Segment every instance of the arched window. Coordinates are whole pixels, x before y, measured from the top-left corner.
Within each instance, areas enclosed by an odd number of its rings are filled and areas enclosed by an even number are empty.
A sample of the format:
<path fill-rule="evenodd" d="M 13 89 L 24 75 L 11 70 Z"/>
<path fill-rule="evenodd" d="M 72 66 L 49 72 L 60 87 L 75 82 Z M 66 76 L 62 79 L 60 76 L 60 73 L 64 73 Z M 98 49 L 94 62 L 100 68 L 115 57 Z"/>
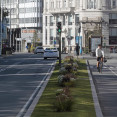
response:
<path fill-rule="evenodd" d="M 97 0 L 87 0 L 88 6 L 87 5 L 88 9 L 96 9 Z"/>
<path fill-rule="evenodd" d="M 107 9 L 111 9 L 111 0 L 106 0 L 106 5 Z"/>

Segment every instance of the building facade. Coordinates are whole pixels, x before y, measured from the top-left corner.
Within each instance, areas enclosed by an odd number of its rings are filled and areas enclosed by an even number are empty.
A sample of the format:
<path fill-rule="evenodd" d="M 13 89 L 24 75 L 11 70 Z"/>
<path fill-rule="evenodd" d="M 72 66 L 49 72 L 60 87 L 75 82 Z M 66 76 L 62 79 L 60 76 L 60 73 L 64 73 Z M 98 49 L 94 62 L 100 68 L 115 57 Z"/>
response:
<path fill-rule="evenodd" d="M 42 20 L 43 4 L 43 0 L 4 0 L 4 6 L 9 9 L 9 16 L 7 17 L 9 20 L 8 33 L 8 37 L 11 42 L 11 46 L 15 46 L 16 47 L 16 51 L 27 51 L 26 45 L 27 46 L 31 46 L 31 45 L 33 41 L 35 31 L 37 34 L 37 42 L 40 43 L 41 43 L 42 39 Z M 11 29 L 11 34 L 10 32 Z"/>
<path fill-rule="evenodd" d="M 56 26 L 57 22 L 62 22 L 62 31 L 63 31 L 61 36 L 62 44 L 62 49 L 65 47 L 69 48 L 70 45 L 72 52 L 77 42 L 79 44 L 81 52 L 82 54 L 82 48 L 86 49 L 87 47 L 88 51 L 92 51 L 97 45 L 99 43 L 106 47 L 113 47 L 117 46 L 117 1 L 115 0 L 44 0 L 44 4 L 43 23 L 43 45 L 46 46 L 55 46 L 54 40 L 55 41 L 56 39 L 56 47 L 57 45 L 57 35 Z M 95 47 L 94 46 L 95 43 Z"/>
<path fill-rule="evenodd" d="M 29 47 L 30 45 L 33 41 L 34 35 L 34 33 L 37 33 L 37 38 L 36 43 L 39 42 L 41 42 L 42 38 L 42 20 L 43 4 L 43 0 L 19 0 L 19 27 L 22 28 L 21 33 L 22 41 L 26 43 L 23 43 L 26 45 L 22 47 L 24 47 L 23 50 L 27 49 L 25 48 L 28 44 Z"/>

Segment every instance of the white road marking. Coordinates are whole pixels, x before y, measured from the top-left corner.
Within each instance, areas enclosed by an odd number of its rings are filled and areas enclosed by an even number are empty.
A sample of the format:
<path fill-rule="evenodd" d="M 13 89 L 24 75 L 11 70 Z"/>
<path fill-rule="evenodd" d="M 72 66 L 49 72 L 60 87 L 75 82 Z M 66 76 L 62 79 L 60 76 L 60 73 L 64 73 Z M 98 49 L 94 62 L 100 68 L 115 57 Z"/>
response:
<path fill-rule="evenodd" d="M 21 72 L 25 71 L 23 70 L 20 71 L 15 74 L 21 74 Z"/>
<path fill-rule="evenodd" d="M 46 73 L 32 73 L 30 74 L 28 73 L 26 74 L 27 73 L 23 74 L 20 73 L 24 71 L 19 71 L 19 73 L 13 74 L 4 74 L 0 75 L 1 76 L 32 76 L 41 75 L 45 75 L 45 74 L 49 75 L 49 72 L 48 74 Z"/>
<path fill-rule="evenodd" d="M 116 76 L 117 76 L 117 73 L 112 70 L 113 67 L 108 67 L 107 64 L 106 65 L 111 72 Z"/>
<path fill-rule="evenodd" d="M 41 84 L 40 82 L 39 84 L 36 89 L 35 89 L 33 93 L 27 102 L 20 111 L 17 115 L 16 117 L 22 117 L 22 115 L 26 109 L 27 107 L 33 99 L 33 98 L 43 83 L 48 75 L 48 74 L 52 68 L 54 63 L 52 63 L 50 69 L 48 71 L 45 75 L 42 81 L 41 80 Z"/>

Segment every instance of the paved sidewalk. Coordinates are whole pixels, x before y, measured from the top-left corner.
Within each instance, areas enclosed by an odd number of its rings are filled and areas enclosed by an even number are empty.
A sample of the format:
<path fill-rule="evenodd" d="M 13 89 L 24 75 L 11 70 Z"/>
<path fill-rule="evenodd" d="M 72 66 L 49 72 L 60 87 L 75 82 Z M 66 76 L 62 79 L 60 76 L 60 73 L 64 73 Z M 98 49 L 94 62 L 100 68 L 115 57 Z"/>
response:
<path fill-rule="evenodd" d="M 95 80 L 95 85 L 96 87 L 99 100 L 100 104 L 104 117 L 117 117 L 117 65 L 116 58 L 115 60 L 112 56 L 113 59 L 109 59 L 107 63 L 108 64 L 104 64 L 103 71 L 103 73 L 101 74 L 97 72 L 96 64 L 96 60 L 95 59 L 89 60 L 90 66 L 93 76 L 94 82 Z M 115 55 L 114 57 L 116 57 Z"/>

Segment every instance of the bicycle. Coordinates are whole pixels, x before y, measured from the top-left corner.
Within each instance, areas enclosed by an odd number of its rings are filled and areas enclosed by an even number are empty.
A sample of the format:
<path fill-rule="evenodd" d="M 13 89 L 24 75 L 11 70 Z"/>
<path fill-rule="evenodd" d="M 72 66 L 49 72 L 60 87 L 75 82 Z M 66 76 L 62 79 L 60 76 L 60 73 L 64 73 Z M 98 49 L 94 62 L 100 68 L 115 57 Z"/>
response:
<path fill-rule="evenodd" d="M 100 58 L 99 63 L 98 72 L 101 73 L 102 73 L 103 63 L 103 62 Z"/>

